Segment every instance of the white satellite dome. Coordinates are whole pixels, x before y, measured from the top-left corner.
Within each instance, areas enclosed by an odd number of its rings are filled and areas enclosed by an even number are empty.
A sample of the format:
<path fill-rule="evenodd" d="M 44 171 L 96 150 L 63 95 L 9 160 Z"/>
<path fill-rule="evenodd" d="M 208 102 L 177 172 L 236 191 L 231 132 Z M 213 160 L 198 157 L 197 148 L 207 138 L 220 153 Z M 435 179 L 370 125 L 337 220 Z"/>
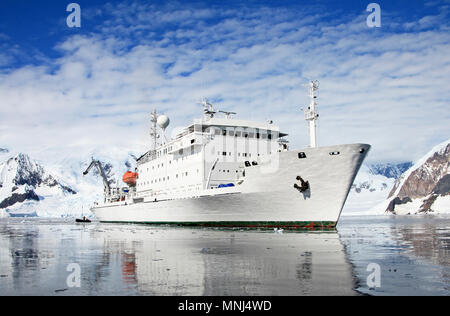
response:
<path fill-rule="evenodd" d="M 166 129 L 170 122 L 170 119 L 165 115 L 160 115 L 159 117 L 158 115 L 157 122 L 158 126 L 163 129 Z"/>

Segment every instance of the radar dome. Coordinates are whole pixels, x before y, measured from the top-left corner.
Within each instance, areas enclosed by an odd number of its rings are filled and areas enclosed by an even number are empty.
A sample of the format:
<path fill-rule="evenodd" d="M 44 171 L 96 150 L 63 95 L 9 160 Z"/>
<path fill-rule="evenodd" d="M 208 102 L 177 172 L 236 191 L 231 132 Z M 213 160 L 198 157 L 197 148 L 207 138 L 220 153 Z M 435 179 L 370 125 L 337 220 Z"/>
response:
<path fill-rule="evenodd" d="M 157 122 L 158 126 L 163 129 L 166 129 L 170 122 L 170 119 L 165 115 L 160 115 L 159 117 L 158 115 Z"/>

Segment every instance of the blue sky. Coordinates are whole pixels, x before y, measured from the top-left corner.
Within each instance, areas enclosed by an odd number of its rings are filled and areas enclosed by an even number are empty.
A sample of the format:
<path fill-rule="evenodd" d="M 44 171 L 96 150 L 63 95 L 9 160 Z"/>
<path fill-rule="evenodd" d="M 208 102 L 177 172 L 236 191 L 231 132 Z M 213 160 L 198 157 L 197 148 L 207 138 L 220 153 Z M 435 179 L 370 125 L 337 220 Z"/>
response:
<path fill-rule="evenodd" d="M 49 153 L 112 146 L 145 150 L 148 143 L 148 114 L 155 107 L 170 116 L 174 130 L 201 114 L 197 101 L 204 96 L 218 103 L 221 109 L 236 111 L 239 117 L 265 121 L 271 119 L 290 135 L 292 148 L 308 145 L 307 127 L 300 108 L 308 103 L 306 90 L 302 85 L 310 79 L 318 79 L 321 85 L 319 99 L 319 145 L 357 142 L 367 142 L 374 146 L 369 158 L 373 161 L 401 161 L 417 159 L 436 144 L 449 138 L 450 62 L 449 1 L 377 1 L 381 8 L 381 28 L 369 28 L 366 24 L 366 7 L 372 1 L 163 1 L 76 1 L 81 7 L 81 28 L 68 28 L 66 22 L 68 1 L 47 1 L 3 0 L 0 5 L 0 146 L 43 156 Z"/>

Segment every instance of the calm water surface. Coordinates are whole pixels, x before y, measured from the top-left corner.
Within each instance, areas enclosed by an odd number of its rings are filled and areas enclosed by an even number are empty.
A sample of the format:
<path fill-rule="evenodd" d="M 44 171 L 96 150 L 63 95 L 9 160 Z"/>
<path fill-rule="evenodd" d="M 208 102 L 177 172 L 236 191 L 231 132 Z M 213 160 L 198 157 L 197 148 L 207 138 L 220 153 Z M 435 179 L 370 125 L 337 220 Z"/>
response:
<path fill-rule="evenodd" d="M 227 230 L 96 223 L 76 224 L 71 220 L 25 219 L 0 219 L 0 295 L 321 295 L 358 295 L 362 293 L 374 295 L 450 295 L 450 217 L 422 217 L 343 217 L 336 231 L 329 232 L 291 231 Z M 366 281 L 371 272 L 366 270 L 369 262 L 380 265 L 380 287 L 369 289 Z M 80 266 L 80 287 L 71 287 L 67 280 L 75 271 L 68 269 L 72 263 Z"/>

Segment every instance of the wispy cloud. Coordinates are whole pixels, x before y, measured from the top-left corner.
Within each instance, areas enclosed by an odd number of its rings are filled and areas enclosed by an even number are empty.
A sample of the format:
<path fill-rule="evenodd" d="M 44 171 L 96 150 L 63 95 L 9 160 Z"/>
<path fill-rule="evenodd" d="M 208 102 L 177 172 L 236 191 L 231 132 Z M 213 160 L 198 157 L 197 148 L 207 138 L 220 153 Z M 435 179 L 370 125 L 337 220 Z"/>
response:
<path fill-rule="evenodd" d="M 185 125 L 190 119 L 200 116 L 200 108 L 196 103 L 202 95 L 218 101 L 220 107 L 237 111 L 239 116 L 260 120 L 272 119 L 290 134 L 293 148 L 307 145 L 308 135 L 300 108 L 308 103 L 306 89 L 300 85 L 312 77 L 321 81 L 319 108 L 320 116 L 319 144 L 366 142 L 374 144 L 371 160 L 408 160 L 418 158 L 436 143 L 449 137 L 450 36 L 448 30 L 448 8 L 441 3 L 436 5 L 437 14 L 418 17 L 416 21 L 401 17 L 398 12 L 382 12 L 386 19 L 379 29 L 369 29 L 365 23 L 366 13 L 363 8 L 354 14 L 337 14 L 312 6 L 276 7 L 254 6 L 227 7 L 172 3 L 158 5 L 135 1 L 124 4 L 111 4 L 90 10 L 88 18 L 100 20 L 95 28 L 60 40 L 55 49 L 61 57 L 46 60 L 37 65 L 25 65 L 0 73 L 0 142 L 11 147 L 17 146 L 29 151 L 45 148 L 49 150 L 63 150 L 68 146 L 139 146 L 143 150 L 148 142 L 147 136 L 148 114 L 154 106 L 170 115 L 173 126 Z"/>

